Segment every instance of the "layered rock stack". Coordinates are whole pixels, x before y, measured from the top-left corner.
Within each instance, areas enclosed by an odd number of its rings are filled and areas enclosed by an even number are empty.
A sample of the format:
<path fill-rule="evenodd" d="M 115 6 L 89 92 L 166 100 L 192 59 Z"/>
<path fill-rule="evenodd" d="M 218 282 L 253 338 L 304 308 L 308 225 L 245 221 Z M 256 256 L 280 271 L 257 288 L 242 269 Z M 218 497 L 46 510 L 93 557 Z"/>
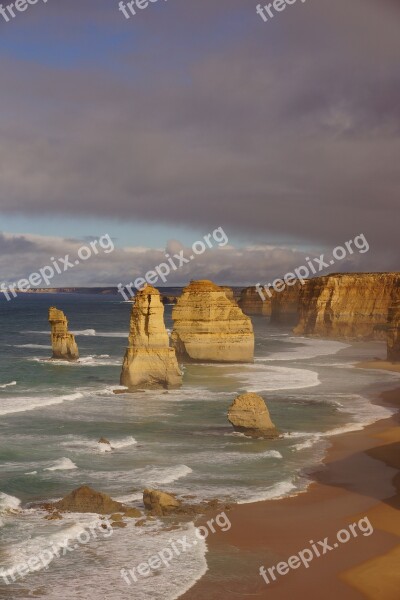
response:
<path fill-rule="evenodd" d="M 187 287 L 186 287 L 173 310 L 174 327 L 171 337 L 173 345 L 180 359 L 188 361 L 206 362 L 210 361 L 221 362 L 252 362 L 254 354 L 254 336 L 252 324 L 250 318 L 245 316 L 235 301 L 229 299 L 223 289 L 209 280 L 192 281 Z"/>
<path fill-rule="evenodd" d="M 243 433 L 252 437 L 274 438 L 280 435 L 272 421 L 266 404 L 262 397 L 254 393 L 246 393 L 237 397 L 233 402 L 228 411 L 228 420 L 234 426 L 235 431 Z"/>
<path fill-rule="evenodd" d="M 392 303 L 393 292 L 399 286 L 400 278 L 400 273 L 356 273 L 354 274 L 334 274 L 309 280 L 300 292 L 300 315 L 299 322 L 293 331 L 297 334 L 352 340 L 386 339 L 387 321 L 389 308 Z"/>
<path fill-rule="evenodd" d="M 387 360 L 393 362 L 400 362 L 400 300 L 396 300 L 389 309 L 388 318 L 387 345 Z"/>
<path fill-rule="evenodd" d="M 159 291 L 153 287 L 148 285 L 136 295 L 131 313 L 129 343 L 125 353 L 120 381 L 122 385 L 132 390 L 138 389 L 175 388 L 180 386 L 182 382 L 182 374 L 178 365 L 175 350 L 169 346 L 169 337 L 164 322 L 164 308 Z"/>
<path fill-rule="evenodd" d="M 52 359 L 71 361 L 79 360 L 79 352 L 74 335 L 68 332 L 68 320 L 63 312 L 54 307 L 49 307 L 49 320 L 51 327 Z"/>

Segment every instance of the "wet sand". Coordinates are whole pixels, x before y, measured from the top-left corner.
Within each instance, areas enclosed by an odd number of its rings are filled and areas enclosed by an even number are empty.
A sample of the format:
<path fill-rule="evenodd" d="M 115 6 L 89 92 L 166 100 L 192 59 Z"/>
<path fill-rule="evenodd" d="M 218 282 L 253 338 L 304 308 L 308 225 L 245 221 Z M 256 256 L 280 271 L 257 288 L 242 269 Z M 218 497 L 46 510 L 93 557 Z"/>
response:
<path fill-rule="evenodd" d="M 235 506 L 228 514 L 233 527 L 227 532 L 218 532 L 209 537 L 207 560 L 209 569 L 205 576 L 181 598 L 185 600 L 265 599 L 272 598 L 279 600 L 298 598 L 345 600 L 368 598 L 372 600 L 398 600 L 400 596 L 400 511 L 400 440 L 399 413 L 390 418 L 380 421 L 360 431 L 344 434 L 331 439 L 332 445 L 320 469 L 311 475 L 312 483 L 305 493 L 290 498 Z M 357 536 L 311 561 L 308 568 L 302 566 L 283 575 L 275 574 L 277 580 L 267 584 L 258 572 L 262 564 L 267 570 L 310 546 L 310 541 L 316 542 L 328 537 L 331 546 L 337 539 L 337 532 L 360 520 L 367 516 L 374 530 L 368 537 L 358 530 Z M 379 403 L 400 408 L 400 389 L 382 393 Z"/>

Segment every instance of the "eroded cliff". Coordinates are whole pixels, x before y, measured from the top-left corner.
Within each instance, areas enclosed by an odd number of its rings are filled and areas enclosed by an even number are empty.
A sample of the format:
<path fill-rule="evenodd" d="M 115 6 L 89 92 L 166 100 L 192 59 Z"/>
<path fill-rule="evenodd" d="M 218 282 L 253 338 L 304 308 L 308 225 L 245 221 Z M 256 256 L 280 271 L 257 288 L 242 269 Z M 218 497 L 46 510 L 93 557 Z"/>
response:
<path fill-rule="evenodd" d="M 309 335 L 339 339 L 355 340 L 386 339 L 388 311 L 391 304 L 394 291 L 400 284 L 400 273 L 355 273 L 353 274 L 334 274 L 309 280 L 305 285 L 301 287 L 299 307 L 300 312 L 298 325 L 294 328 L 294 333 L 301 335 Z"/>
<path fill-rule="evenodd" d="M 395 295 L 396 297 L 389 309 L 388 316 L 387 348 L 387 360 L 393 362 L 400 362 L 400 295 L 397 291 Z"/>

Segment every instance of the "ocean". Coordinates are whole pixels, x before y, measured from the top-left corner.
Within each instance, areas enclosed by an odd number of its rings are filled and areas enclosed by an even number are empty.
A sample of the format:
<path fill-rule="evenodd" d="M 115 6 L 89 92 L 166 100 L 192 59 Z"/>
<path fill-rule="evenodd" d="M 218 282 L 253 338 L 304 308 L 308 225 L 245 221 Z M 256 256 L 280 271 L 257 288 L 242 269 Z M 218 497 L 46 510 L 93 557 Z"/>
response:
<path fill-rule="evenodd" d="M 109 600 L 173 600 L 186 591 L 207 569 L 207 541 L 200 542 L 157 573 L 128 585 L 120 575 L 121 568 L 132 568 L 183 535 L 193 534 L 194 526 L 190 523 L 169 531 L 157 520 L 149 527 L 136 527 L 133 518 L 124 529 L 116 529 L 111 536 L 93 539 L 64 556 L 56 557 L 46 566 L 7 586 L 2 575 L 63 538 L 72 537 L 95 516 L 72 514 L 58 521 L 47 521 L 37 508 L 26 508 L 27 503 L 59 499 L 83 483 L 133 506 L 140 507 L 144 487 L 156 487 L 172 493 L 194 496 L 194 501 L 215 499 L 243 503 L 280 498 L 306 490 L 309 481 L 308 474 L 320 464 L 332 436 L 359 428 L 392 414 L 392 410 L 371 403 L 375 395 L 399 380 L 399 374 L 352 368 L 357 361 L 385 354 L 383 342 L 348 344 L 331 341 L 293 337 L 289 328 L 271 326 L 265 317 L 253 317 L 256 342 L 255 363 L 248 365 L 201 364 L 184 366 L 184 386 L 179 390 L 115 395 L 128 334 L 130 304 L 110 295 L 21 295 L 10 302 L 0 302 L 0 598 L 97 599 L 100 593 Z M 273 421 L 283 434 L 278 440 L 256 440 L 234 433 L 225 415 L 236 394 L 244 391 L 256 391 L 266 399 Z M 76 335 L 81 357 L 79 363 L 48 362 L 51 351 L 47 312 L 52 304 L 66 313 L 71 331 Z M 97 442 L 101 436 L 109 439 L 113 448 L 111 452 Z M 166 327 L 172 329 L 171 306 L 166 306 Z M 176 291 L 166 288 L 166 295 Z"/>

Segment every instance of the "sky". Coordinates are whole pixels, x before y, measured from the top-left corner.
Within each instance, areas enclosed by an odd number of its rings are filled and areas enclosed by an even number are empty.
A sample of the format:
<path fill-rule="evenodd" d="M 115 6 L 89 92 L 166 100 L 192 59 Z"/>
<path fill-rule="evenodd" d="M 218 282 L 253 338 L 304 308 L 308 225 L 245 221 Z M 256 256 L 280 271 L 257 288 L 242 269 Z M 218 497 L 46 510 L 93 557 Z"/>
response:
<path fill-rule="evenodd" d="M 54 280 L 53 285 L 113 285 L 134 278 L 161 263 L 169 249 L 190 249 L 193 243 L 222 226 L 230 243 L 208 249 L 189 265 L 172 273 L 166 285 L 180 285 L 192 278 L 211 278 L 220 284 L 249 285 L 279 277 L 305 262 L 306 257 L 328 252 L 361 234 L 368 238 L 369 252 L 351 254 L 325 271 L 387 271 L 399 269 L 398 218 L 400 199 L 400 104 L 399 37 L 400 3 L 394 0 L 299 0 L 265 23 L 256 12 L 257 0 L 157 0 L 127 20 L 114 0 L 39 0 L 8 22 L 0 16 L 0 282 L 16 281 L 50 263 L 50 258 L 77 252 L 80 245 L 105 235 L 112 237 L 115 251 L 94 257 Z"/>

